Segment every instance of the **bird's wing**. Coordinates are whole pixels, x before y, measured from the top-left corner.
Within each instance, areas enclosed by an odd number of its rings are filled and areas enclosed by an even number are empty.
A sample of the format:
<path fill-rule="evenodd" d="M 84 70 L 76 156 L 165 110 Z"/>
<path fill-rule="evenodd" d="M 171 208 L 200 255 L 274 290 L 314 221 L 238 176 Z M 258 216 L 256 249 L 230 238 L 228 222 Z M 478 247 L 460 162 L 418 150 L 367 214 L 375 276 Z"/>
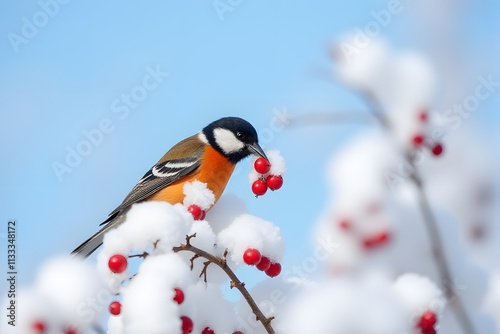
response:
<path fill-rule="evenodd" d="M 112 211 L 107 220 L 100 225 L 103 225 L 111 221 L 120 213 L 129 208 L 132 204 L 143 201 L 160 190 L 178 180 L 196 171 L 201 164 L 201 159 L 204 151 L 204 147 L 203 143 L 192 144 L 195 138 L 191 137 L 175 146 L 157 163 L 143 176 L 129 193 L 121 204 L 116 209 Z M 185 155 L 187 157 L 181 158 L 178 157 L 179 151 L 183 151 L 181 155 Z"/>
<path fill-rule="evenodd" d="M 141 202 L 160 190 L 174 182 L 194 172 L 200 165 L 201 161 L 200 157 L 191 157 L 184 159 L 170 160 L 154 165 L 133 188 L 124 200 L 110 215 L 110 217 L 138 202 Z"/>

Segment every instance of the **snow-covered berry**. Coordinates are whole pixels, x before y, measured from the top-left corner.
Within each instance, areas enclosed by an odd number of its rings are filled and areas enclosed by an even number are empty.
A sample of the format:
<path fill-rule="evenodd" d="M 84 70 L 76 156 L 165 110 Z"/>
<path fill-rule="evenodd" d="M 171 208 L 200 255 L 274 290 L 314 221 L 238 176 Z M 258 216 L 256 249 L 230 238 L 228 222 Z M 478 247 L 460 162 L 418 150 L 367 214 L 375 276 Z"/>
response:
<path fill-rule="evenodd" d="M 436 143 L 432 148 L 432 152 L 434 156 L 441 156 L 444 150 L 443 145 L 439 143 Z"/>
<path fill-rule="evenodd" d="M 267 160 L 261 157 L 260 157 L 254 161 L 254 170 L 261 174 L 266 174 L 270 171 L 271 165 Z"/>
<path fill-rule="evenodd" d="M 111 256 L 108 262 L 108 266 L 110 270 L 114 273 L 121 273 L 125 271 L 128 265 L 127 259 L 123 255 L 119 254 L 114 254 L 116 255 Z"/>
<path fill-rule="evenodd" d="M 175 294 L 173 300 L 179 304 L 179 305 L 182 304 L 185 298 L 184 292 L 180 289 L 179 288 L 175 288 L 174 290 Z"/>
<path fill-rule="evenodd" d="M 422 315 L 419 320 L 417 326 L 423 330 L 427 330 L 432 328 L 436 325 L 437 321 L 437 317 L 435 313 L 431 311 L 427 311 L 422 314 Z"/>
<path fill-rule="evenodd" d="M 72 327 L 67 327 L 64 331 L 63 333 L 66 334 L 79 334 L 78 330 L 76 328 Z"/>
<path fill-rule="evenodd" d="M 260 261 L 256 266 L 257 269 L 261 271 L 265 271 L 268 270 L 271 265 L 271 262 L 269 258 L 264 256 L 262 256 Z"/>
<path fill-rule="evenodd" d="M 389 242 L 390 238 L 391 237 L 389 232 L 385 231 L 382 231 L 378 233 L 371 236 L 365 237 L 362 242 L 365 249 L 371 249 L 385 244 Z"/>
<path fill-rule="evenodd" d="M 428 121 L 428 114 L 427 110 L 424 109 L 420 111 L 418 115 L 418 118 L 420 122 L 425 123 Z"/>
<path fill-rule="evenodd" d="M 283 184 L 283 180 L 282 176 L 278 175 L 271 175 L 266 178 L 266 183 L 268 188 L 274 191 L 275 190 L 277 190 L 281 188 Z"/>
<path fill-rule="evenodd" d="M 415 147 L 420 147 L 424 142 L 424 136 L 420 134 L 416 134 L 412 139 L 412 142 Z"/>
<path fill-rule="evenodd" d="M 338 226 L 341 230 L 345 231 L 349 231 L 352 227 L 352 226 L 349 220 L 345 219 L 340 219 L 342 220 L 338 221 Z"/>
<path fill-rule="evenodd" d="M 243 257 L 244 262 L 248 265 L 254 265 L 258 264 L 261 260 L 261 254 L 258 250 L 253 248 L 249 248 L 244 252 Z"/>
<path fill-rule="evenodd" d="M 194 220 L 203 220 L 203 219 L 205 215 L 204 209 L 203 211 L 200 206 L 193 204 L 194 205 L 190 205 L 187 209 L 189 213 L 190 212 L 193 217 Z"/>
<path fill-rule="evenodd" d="M 267 191 L 268 186 L 267 186 L 266 182 L 260 179 L 257 180 L 252 183 L 252 191 L 256 196 L 260 196 L 264 195 Z"/>
<path fill-rule="evenodd" d="M 31 326 L 35 333 L 40 334 L 46 333 L 46 327 L 47 327 L 45 323 L 41 321 L 35 321 Z"/>
<path fill-rule="evenodd" d="M 192 319 L 186 316 L 181 316 L 181 320 L 182 326 L 181 324 L 182 334 L 188 334 L 192 332 L 193 328 L 194 325 Z"/>
<path fill-rule="evenodd" d="M 206 327 L 202 330 L 201 334 L 215 334 L 214 330 L 210 329 L 212 328 Z"/>
<path fill-rule="evenodd" d="M 119 315 L 121 312 L 121 307 L 122 307 L 121 303 L 117 301 L 112 301 L 114 302 L 111 302 L 108 309 L 109 309 L 110 314 L 115 315 Z"/>
<path fill-rule="evenodd" d="M 274 277 L 278 276 L 281 272 L 281 264 L 279 263 L 271 263 L 270 267 L 264 272 L 270 277 Z"/>

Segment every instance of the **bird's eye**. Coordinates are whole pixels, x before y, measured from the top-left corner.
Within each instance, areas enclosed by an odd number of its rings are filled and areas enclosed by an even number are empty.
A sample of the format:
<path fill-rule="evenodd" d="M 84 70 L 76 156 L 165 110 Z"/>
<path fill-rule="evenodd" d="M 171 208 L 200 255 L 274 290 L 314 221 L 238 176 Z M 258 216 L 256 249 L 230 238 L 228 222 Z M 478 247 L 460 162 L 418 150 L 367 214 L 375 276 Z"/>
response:
<path fill-rule="evenodd" d="M 245 137 L 246 136 L 242 133 L 238 131 L 237 133 L 236 131 L 236 136 L 240 139 L 244 139 Z"/>

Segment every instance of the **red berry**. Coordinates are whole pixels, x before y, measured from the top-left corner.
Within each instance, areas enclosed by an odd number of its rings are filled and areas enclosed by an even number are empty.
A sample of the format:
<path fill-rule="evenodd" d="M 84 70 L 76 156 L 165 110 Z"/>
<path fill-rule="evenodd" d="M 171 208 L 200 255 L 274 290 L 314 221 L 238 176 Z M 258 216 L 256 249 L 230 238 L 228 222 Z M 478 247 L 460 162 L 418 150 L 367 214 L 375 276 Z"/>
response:
<path fill-rule="evenodd" d="M 46 326 L 44 322 L 40 321 L 35 321 L 31 326 L 34 331 L 38 334 L 46 333 Z"/>
<path fill-rule="evenodd" d="M 265 194 L 267 191 L 267 184 L 263 180 L 259 179 L 255 181 L 254 182 L 252 185 L 252 189 L 253 193 L 257 196 L 261 196 Z"/>
<path fill-rule="evenodd" d="M 380 233 L 376 235 L 375 239 L 378 245 L 383 244 L 389 241 L 390 237 L 390 234 L 387 232 L 380 232 Z"/>
<path fill-rule="evenodd" d="M 430 328 L 424 330 L 423 328 L 421 333 L 424 334 L 436 334 L 437 332 L 432 326 L 431 328 Z"/>
<path fill-rule="evenodd" d="M 181 316 L 181 320 L 182 324 L 181 328 L 182 330 L 182 334 L 188 334 L 192 332 L 193 328 L 193 322 L 189 317 L 185 316 Z"/>
<path fill-rule="evenodd" d="M 418 116 L 419 120 L 423 123 L 427 122 L 428 118 L 428 114 L 426 110 L 425 109 L 421 111 L 420 112 Z"/>
<path fill-rule="evenodd" d="M 281 264 L 277 263 L 271 263 L 270 267 L 264 272 L 270 277 L 274 277 L 278 276 L 281 272 Z"/>
<path fill-rule="evenodd" d="M 259 157 L 254 163 L 254 168 L 258 173 L 263 174 L 267 174 L 270 170 L 271 166 L 269 162 L 265 159 L 261 157 Z"/>
<path fill-rule="evenodd" d="M 264 256 L 263 256 L 260 261 L 256 266 L 257 269 L 261 271 L 265 271 L 268 270 L 271 265 L 271 263 L 270 259 Z"/>
<path fill-rule="evenodd" d="M 245 334 L 241 331 L 236 331 L 231 334 Z"/>
<path fill-rule="evenodd" d="M 127 260 L 123 255 L 119 254 L 115 254 L 109 259 L 108 264 L 109 269 L 114 273 L 121 273 L 125 271 L 128 265 Z"/>
<path fill-rule="evenodd" d="M 78 333 L 77 329 L 70 327 L 69 327 L 65 329 L 64 334 L 78 334 Z"/>
<path fill-rule="evenodd" d="M 382 245 L 388 242 L 390 238 L 390 234 L 387 232 L 383 231 L 372 236 L 366 237 L 363 241 L 363 246 L 367 249 L 371 249 L 378 246 Z"/>
<path fill-rule="evenodd" d="M 351 223 L 346 219 L 341 219 L 338 224 L 340 229 L 344 231 L 347 231 L 351 229 Z"/>
<path fill-rule="evenodd" d="M 254 265 L 258 264 L 261 260 L 261 254 L 257 249 L 249 248 L 244 252 L 243 257 L 244 262 L 248 265 Z"/>
<path fill-rule="evenodd" d="M 179 305 L 182 304 L 185 298 L 185 296 L 182 290 L 178 288 L 176 288 L 174 289 L 175 295 L 173 299 L 173 300 L 177 302 Z"/>
<path fill-rule="evenodd" d="M 277 190 L 281 188 L 283 184 L 283 180 L 282 176 L 278 175 L 271 175 L 267 177 L 266 182 L 267 185 L 272 191 Z"/>
<path fill-rule="evenodd" d="M 121 303 L 117 301 L 113 301 L 109 306 L 109 310 L 110 314 L 115 315 L 119 315 L 121 312 L 121 307 L 122 307 Z"/>
<path fill-rule="evenodd" d="M 193 205 L 195 204 L 191 205 L 187 208 L 188 212 L 190 212 L 193 217 L 194 220 L 203 220 L 205 216 L 205 212 L 197 205 Z"/>
<path fill-rule="evenodd" d="M 432 147 L 432 151 L 433 155 L 438 156 L 440 156 L 443 152 L 444 148 L 443 148 L 442 144 L 436 143 L 438 144 L 436 144 Z"/>
<path fill-rule="evenodd" d="M 376 245 L 374 241 L 373 237 L 368 237 L 364 239 L 363 239 L 362 243 L 363 243 L 364 248 L 369 249 L 373 248 Z"/>
<path fill-rule="evenodd" d="M 431 311 L 428 311 L 424 312 L 419 321 L 417 325 L 420 329 L 426 330 L 432 328 L 436 325 L 437 321 L 437 318 L 435 313 Z"/>
<path fill-rule="evenodd" d="M 412 141 L 415 147 L 420 147 L 424 142 L 424 137 L 422 135 L 418 134 L 413 137 Z"/>
<path fill-rule="evenodd" d="M 212 328 L 206 327 L 205 327 L 202 332 L 201 334 L 215 334 L 214 330 L 210 329 Z"/>

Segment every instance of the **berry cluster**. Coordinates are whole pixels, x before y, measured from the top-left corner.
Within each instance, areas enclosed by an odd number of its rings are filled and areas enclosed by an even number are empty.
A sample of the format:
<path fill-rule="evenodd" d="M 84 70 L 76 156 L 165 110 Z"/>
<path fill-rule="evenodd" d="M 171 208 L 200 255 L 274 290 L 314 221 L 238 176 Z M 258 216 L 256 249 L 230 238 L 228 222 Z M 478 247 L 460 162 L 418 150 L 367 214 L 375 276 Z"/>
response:
<path fill-rule="evenodd" d="M 36 321 L 32 323 L 31 328 L 35 334 L 42 334 L 49 333 L 48 326 L 42 321 Z M 67 327 L 61 332 L 64 334 L 79 334 L 79 333 L 75 328 L 71 327 Z"/>
<path fill-rule="evenodd" d="M 265 159 L 261 157 L 257 159 L 254 163 L 254 168 L 256 172 L 260 174 L 259 178 L 253 182 L 252 187 L 252 191 L 257 197 L 264 195 L 269 188 L 273 191 L 281 188 L 283 184 L 283 179 L 281 175 L 274 175 L 270 174 L 271 166 L 270 162 Z"/>
<path fill-rule="evenodd" d="M 128 265 L 128 262 L 124 255 L 119 254 L 115 254 L 109 258 L 108 264 L 108 268 L 114 273 L 118 274 L 123 273 L 126 269 Z M 192 332 L 193 328 L 193 321 L 189 317 L 185 316 L 181 316 L 181 324 L 182 334 L 187 334 Z M 121 315 L 122 304 L 118 301 L 112 301 L 109 306 L 109 313 L 115 316 Z M 182 289 L 178 288 L 174 288 L 174 295 L 173 299 L 179 306 L 183 303 L 185 299 L 185 295 Z M 201 333 L 206 334 L 215 333 L 213 332 L 205 332 L 205 330 Z M 68 332 L 64 334 L 77 334 L 72 332 Z"/>
<path fill-rule="evenodd" d="M 184 258 L 176 251 L 177 245 L 194 237 L 198 240 L 210 240 L 209 253 L 216 253 L 223 248 L 235 264 L 241 264 L 244 256 L 244 262 L 255 267 L 264 272 L 270 277 L 277 277 L 281 272 L 280 260 L 283 252 L 282 239 L 278 228 L 269 222 L 249 214 L 242 209 L 241 213 L 216 234 L 205 221 L 192 224 L 194 220 L 205 220 L 205 213 L 215 204 L 215 196 L 205 183 L 196 181 L 185 184 L 183 206 L 154 202 L 146 202 L 134 208 L 138 212 L 144 211 L 144 214 L 128 215 L 128 220 L 123 224 L 133 224 L 136 217 L 144 225 L 151 224 L 150 234 L 137 236 L 131 231 L 116 229 L 110 232 L 117 235 L 124 240 L 140 240 L 145 247 L 155 240 L 152 247 L 158 252 L 150 254 L 148 247 L 142 254 L 128 255 L 133 249 L 124 247 L 105 247 L 102 252 L 108 256 L 99 257 L 99 267 L 110 281 L 122 285 L 125 276 L 129 276 L 132 264 L 131 259 L 135 257 L 142 258 L 148 257 L 153 262 L 162 256 L 166 262 L 161 261 L 165 268 L 173 268 L 168 274 L 177 277 L 174 281 L 184 282 L 190 270 L 197 271 L 183 262 Z M 178 333 L 214 334 L 222 331 L 217 324 L 224 319 L 209 319 L 183 311 L 185 300 L 191 301 L 205 291 L 193 290 L 186 290 L 186 286 L 179 287 L 158 285 L 155 292 L 152 283 L 145 294 L 160 294 L 162 298 L 154 301 L 161 303 L 170 303 L 170 297 L 181 307 L 165 315 L 179 324 Z M 139 285 L 132 283 L 129 290 L 123 290 L 123 302 L 121 292 L 117 291 L 118 296 L 109 302 L 108 313 L 111 322 L 124 324 L 123 314 L 131 318 L 138 305 L 128 301 L 128 292 L 141 289 Z M 273 185 L 272 176 L 280 180 L 285 170 L 284 161 L 278 153 L 270 152 L 269 158 L 273 165 L 264 160 L 264 168 L 252 170 L 250 182 L 265 176 L 269 181 L 271 189 L 279 188 L 283 184 Z M 137 271 L 142 277 L 153 277 L 157 272 L 153 264 L 144 271 Z M 158 214 L 162 219 L 150 214 L 152 207 L 158 207 Z M 213 306 L 201 303 L 195 307 L 204 310 Z M 237 327 L 227 333 L 244 334 Z M 191 252 L 198 254 L 199 249 L 194 246 Z M 255 240 L 255 245 L 249 244 L 247 240 Z M 165 238 L 156 236 L 161 233 L 165 233 Z M 261 174 L 256 170 L 264 171 L 267 175 Z M 227 302 L 220 298 L 221 305 Z M 180 271 L 175 270 L 178 263 Z M 169 239 L 170 235 L 178 236 Z"/>
<path fill-rule="evenodd" d="M 193 323 L 192 319 L 186 316 L 182 316 L 180 317 L 181 321 L 181 326 L 182 334 L 187 334 L 192 332 L 194 324 Z M 174 295 L 173 299 L 176 303 L 180 305 L 184 302 L 185 296 L 183 291 L 179 288 L 175 288 L 174 291 Z"/>
<path fill-rule="evenodd" d="M 108 267 L 110 271 L 117 274 L 121 274 L 126 270 L 128 266 L 128 262 L 126 257 L 120 254 L 115 254 L 109 258 L 108 263 Z M 117 316 L 121 314 L 121 310 L 122 306 L 119 301 L 112 301 L 108 308 L 110 314 Z"/>
<path fill-rule="evenodd" d="M 444 150 L 443 144 L 439 143 L 434 143 L 426 142 L 426 138 L 421 134 L 416 134 L 412 139 L 413 146 L 416 148 L 420 148 L 424 145 L 431 151 L 434 156 L 441 156 Z"/>
<path fill-rule="evenodd" d="M 183 204 L 187 211 L 192 215 L 193 219 L 199 221 L 204 220 L 208 211 L 213 205 L 215 202 L 215 197 L 213 192 L 209 189 L 207 184 L 196 180 L 194 181 L 185 183 L 183 187 L 184 197 Z"/>
<path fill-rule="evenodd" d="M 206 211 L 204 210 L 199 206 L 195 204 L 191 205 L 187 208 L 188 212 L 192 215 L 194 220 L 204 220 L 206 216 Z"/>
<path fill-rule="evenodd" d="M 263 271 L 270 277 L 274 277 L 278 276 L 281 272 L 281 264 L 276 262 L 276 263 L 272 262 L 268 257 L 262 256 L 259 250 L 252 248 L 248 248 L 243 254 L 243 260 L 246 264 L 251 266 L 255 265 L 258 270 Z"/>
<path fill-rule="evenodd" d="M 432 311 L 427 311 L 423 313 L 418 322 L 417 325 L 422 334 L 436 334 L 436 331 L 435 326 L 437 323 L 437 318 L 436 314 Z"/>
<path fill-rule="evenodd" d="M 411 140 L 413 145 L 416 149 L 420 148 L 425 145 L 425 147 L 431 151 L 434 156 L 441 156 L 444 150 L 443 144 L 436 142 L 432 142 L 426 138 L 424 134 L 418 133 L 413 136 Z M 418 121 L 421 123 L 427 123 L 429 117 L 426 110 L 421 110 L 418 115 Z"/>

